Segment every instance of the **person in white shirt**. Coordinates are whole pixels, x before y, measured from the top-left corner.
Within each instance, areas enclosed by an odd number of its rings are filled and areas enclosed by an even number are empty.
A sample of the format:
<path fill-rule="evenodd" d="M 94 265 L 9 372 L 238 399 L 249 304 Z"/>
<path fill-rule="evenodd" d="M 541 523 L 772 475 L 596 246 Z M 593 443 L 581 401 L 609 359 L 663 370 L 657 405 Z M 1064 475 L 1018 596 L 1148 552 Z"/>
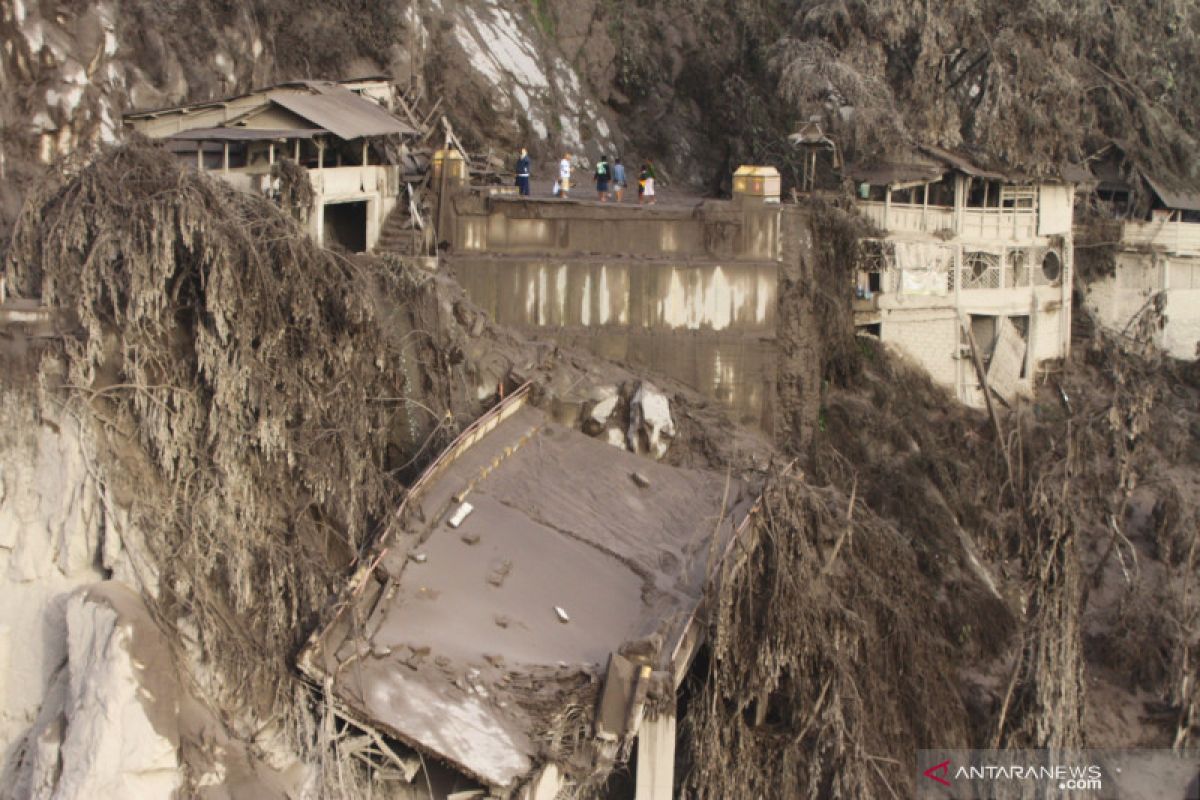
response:
<path fill-rule="evenodd" d="M 571 153 L 568 152 L 564 154 L 559 166 L 559 196 L 563 199 L 567 199 L 569 190 L 572 170 Z"/>

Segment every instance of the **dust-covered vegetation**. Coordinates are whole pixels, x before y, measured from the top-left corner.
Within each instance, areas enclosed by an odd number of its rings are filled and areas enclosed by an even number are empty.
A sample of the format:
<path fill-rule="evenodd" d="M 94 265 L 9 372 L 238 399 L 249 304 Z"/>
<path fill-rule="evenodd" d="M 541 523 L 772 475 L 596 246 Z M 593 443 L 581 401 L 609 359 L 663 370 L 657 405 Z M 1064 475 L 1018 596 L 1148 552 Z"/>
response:
<path fill-rule="evenodd" d="M 297 701 L 290 660 L 350 566 L 388 519 L 410 477 L 475 409 L 447 386 L 454 349 L 444 333 L 449 321 L 421 279 L 381 262 L 350 261 L 316 247 L 292 218 L 266 200 L 180 167 L 169 153 L 144 143 L 119 147 L 39 189 L 25 208 L 6 265 L 12 290 L 71 312 L 79 326 L 63 343 L 64 369 L 51 394 L 102 434 L 98 462 L 118 516 L 125 520 L 125 546 L 158 621 L 180 642 L 186 642 L 217 680 L 209 695 L 249 720 L 299 723 L 309 705 Z"/>
<path fill-rule="evenodd" d="M 817 117 L 851 159 L 867 159 L 916 142 L 967 149 L 984 161 L 1031 172 L 1050 171 L 1085 159 L 1113 141 L 1150 173 L 1188 181 L 1200 176 L 1195 156 L 1200 118 L 1200 90 L 1194 65 L 1200 62 L 1200 5 L 1192 0 L 1157 2 L 946 0 L 914 4 L 890 0 L 714 1 L 701 3 L 627 4 L 621 10 L 622 62 L 617 85 L 651 119 L 667 104 L 712 136 L 705 149 L 719 163 L 779 163 L 793 177 L 800 160 L 782 138 L 801 121 Z M 675 128 L 631 129 L 634 135 L 671 151 Z"/>
<path fill-rule="evenodd" d="M 777 476 L 765 493 L 755 532 L 756 545 L 741 566 L 725 577 L 709 634 L 710 670 L 684 722 L 692 767 L 685 782 L 700 797 L 883 797 L 886 785 L 905 786 L 907 781 L 897 763 L 911 760 L 911 743 L 937 740 L 949 746 L 966 742 L 967 715 L 954 683 L 952 645 L 931 622 L 937 618 L 936 584 L 927 579 L 906 536 L 873 513 L 853 492 L 849 498 L 832 489 L 814 490 L 795 477 Z"/>
<path fill-rule="evenodd" d="M 731 796 L 746 785 L 754 796 L 781 797 L 797 786 L 804 796 L 883 797 L 912 795 L 916 749 L 923 747 L 1035 748 L 1188 746 L 1197 736 L 1195 668 L 1200 631 L 1197 579 L 1200 387 L 1194 365 L 1171 365 L 1150 343 L 1159 316 L 1153 304 L 1123 338 L 1095 331 L 1075 341 L 1076 354 L 1047 379 L 1037 399 L 990 416 L 960 406 L 922 372 L 869 338 L 861 338 L 856 368 L 831 373 L 817 436 L 797 454 L 803 473 L 773 476 L 754 530 L 755 546 L 721 583 L 710 625 L 710 655 L 692 687 L 685 726 L 691 766 L 684 781 L 702 797 Z M 1144 726 L 1116 725 L 1113 697 L 1143 713 Z"/>

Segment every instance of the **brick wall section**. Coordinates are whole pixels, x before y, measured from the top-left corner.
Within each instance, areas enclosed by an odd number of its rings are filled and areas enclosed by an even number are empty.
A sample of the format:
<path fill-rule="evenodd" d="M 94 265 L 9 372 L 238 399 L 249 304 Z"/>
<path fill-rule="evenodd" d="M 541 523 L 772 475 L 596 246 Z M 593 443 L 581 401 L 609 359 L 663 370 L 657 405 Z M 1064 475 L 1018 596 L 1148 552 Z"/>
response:
<path fill-rule="evenodd" d="M 891 311 L 881 327 L 883 341 L 895 346 L 927 370 L 934 381 L 955 390 L 958 379 L 958 363 L 959 325 L 954 309 L 936 310 Z"/>

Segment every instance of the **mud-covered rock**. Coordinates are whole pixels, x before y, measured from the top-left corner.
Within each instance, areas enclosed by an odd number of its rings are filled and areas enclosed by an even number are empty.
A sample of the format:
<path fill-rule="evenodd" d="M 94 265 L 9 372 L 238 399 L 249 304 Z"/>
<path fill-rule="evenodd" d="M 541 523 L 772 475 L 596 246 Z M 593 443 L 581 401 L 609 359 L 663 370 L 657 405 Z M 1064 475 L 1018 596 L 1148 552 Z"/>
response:
<path fill-rule="evenodd" d="M 676 429 L 670 413 L 670 404 L 668 398 L 651 383 L 641 382 L 630 401 L 630 419 L 627 431 L 627 440 L 629 449 L 636 453 L 649 455 L 658 460 L 665 456 L 676 433 Z"/>

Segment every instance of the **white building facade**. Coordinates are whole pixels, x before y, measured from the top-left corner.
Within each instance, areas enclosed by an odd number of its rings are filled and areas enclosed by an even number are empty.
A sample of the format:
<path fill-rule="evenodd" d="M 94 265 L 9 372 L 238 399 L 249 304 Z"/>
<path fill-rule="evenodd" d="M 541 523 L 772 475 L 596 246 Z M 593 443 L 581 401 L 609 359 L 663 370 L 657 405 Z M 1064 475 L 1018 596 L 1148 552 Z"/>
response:
<path fill-rule="evenodd" d="M 1048 361 L 1064 358 L 1069 352 L 1071 316 L 1072 220 L 1075 183 L 1070 180 L 1026 180 L 978 167 L 960 156 L 933 148 L 926 148 L 901 162 L 846 170 L 856 183 L 857 207 L 882 233 L 866 242 L 859 264 L 855 305 L 855 326 L 898 348 L 929 372 L 934 381 L 951 389 L 961 402 L 974 406 L 984 405 L 984 382 L 1004 400 L 1031 393 L 1040 368 Z"/>
<path fill-rule="evenodd" d="M 1200 353 L 1200 192 L 1173 190 L 1163 183 L 1146 176 L 1140 176 L 1151 205 L 1146 214 L 1131 214 L 1130 187 L 1112 174 L 1104 174 L 1098 189 L 1101 203 L 1120 221 L 1114 274 L 1091 283 L 1087 288 L 1085 303 L 1102 325 L 1118 333 L 1126 332 L 1137 317 L 1162 295 L 1165 322 L 1157 335 L 1159 345 L 1171 356 L 1181 359 L 1196 359 Z"/>

